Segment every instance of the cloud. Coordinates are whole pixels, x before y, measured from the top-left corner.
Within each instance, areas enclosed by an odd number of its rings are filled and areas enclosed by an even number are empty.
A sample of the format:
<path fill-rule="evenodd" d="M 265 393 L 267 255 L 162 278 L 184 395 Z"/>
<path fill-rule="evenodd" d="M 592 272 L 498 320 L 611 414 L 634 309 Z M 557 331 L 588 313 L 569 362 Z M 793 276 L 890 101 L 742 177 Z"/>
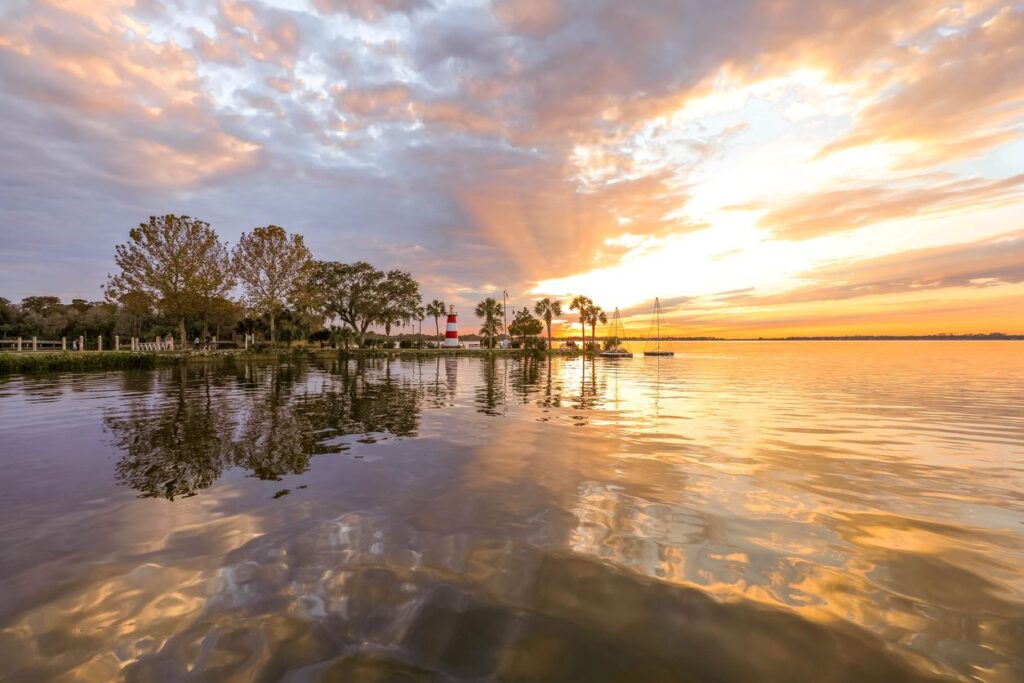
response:
<path fill-rule="evenodd" d="M 888 294 L 929 291 L 955 287 L 989 288 L 999 285 L 1024 283 L 1024 229 L 991 239 L 903 252 L 883 257 L 838 263 L 818 268 L 802 274 L 801 279 L 808 284 L 785 293 L 774 295 L 758 295 L 752 292 L 741 292 L 723 298 L 729 303 L 762 306 L 818 301 L 833 301 Z"/>
<path fill-rule="evenodd" d="M 882 222 L 922 214 L 948 211 L 966 207 L 977 208 L 983 205 L 1020 202 L 1024 197 L 1024 174 L 1001 179 L 943 179 L 933 176 L 914 178 L 911 187 L 905 182 L 877 184 L 826 191 L 794 198 L 785 204 L 769 208 L 759 221 L 760 225 L 769 229 L 778 238 L 794 240 L 808 239 L 827 234 L 852 230 Z M 734 208 L 757 209 L 763 206 L 755 204 Z"/>
<path fill-rule="evenodd" d="M 154 44 L 144 40 L 122 41 L 123 32 L 135 25 L 123 16 L 113 2 L 107 15 L 98 9 L 88 15 L 64 12 L 28 14 L 6 23 L 2 36 L 31 35 L 31 51 L 0 50 L 0 72 L 7 98 L 8 127 L 25 127 L 26 139 L 53 136 L 62 144 L 41 144 L 37 150 L 39 158 L 115 177 L 131 184 L 186 186 L 216 175 L 232 174 L 259 162 L 259 146 L 230 133 L 217 123 L 209 98 L 202 92 L 196 72 L 198 64 L 190 53 L 173 43 Z M 78 9 L 68 4 L 63 9 Z"/>
<path fill-rule="evenodd" d="M 135 222 L 154 212 L 184 212 L 210 219 L 227 236 L 270 221 L 304 233 L 323 258 L 365 258 L 411 269 L 439 294 L 472 297 L 490 284 L 528 293 L 540 282 L 625 269 L 646 278 L 640 258 L 658 257 L 658 288 L 697 287 L 707 274 L 761 294 L 769 276 L 786 282 L 825 257 L 810 238 L 922 217 L 946 219 L 998 206 L 1012 221 L 1023 181 L 1012 158 L 1021 134 L 1021 11 L 994 0 L 939 6 L 929 0 L 818 3 L 802 1 L 684 3 L 668 0 L 627 3 L 614 0 L 498 0 L 489 4 L 411 0 L 313 0 L 309 3 L 175 0 L 9 3 L 0 10 L 0 117 L 0 222 L 15 234 L 5 242 L 22 259 L 48 259 L 55 240 L 77 264 L 75 281 L 102 283 L 113 246 Z M 965 219 L 931 237 L 934 243 L 981 243 L 992 230 Z M 812 171 L 781 167 L 770 146 L 795 142 Z M 0 275 L 0 289 L 14 297 L 47 283 Z M 762 213 L 756 230 L 754 214 L 719 210 L 743 202 Z M 663 292 L 690 306 L 701 291 Z M 839 271 L 813 285 L 838 288 Z M 852 264 L 868 251 L 850 239 Z M 758 172 L 742 173 L 759 152 Z M 794 254 L 789 274 L 777 262 Z"/>
<path fill-rule="evenodd" d="M 312 0 L 316 9 L 323 13 L 344 13 L 356 18 L 372 22 L 380 21 L 384 16 L 393 13 L 410 14 L 419 10 L 429 9 L 434 5 L 428 0 Z"/>
<path fill-rule="evenodd" d="M 1024 10 L 1006 5 L 992 17 L 975 27 L 963 29 L 915 54 L 898 73 L 901 80 L 892 83 L 891 92 L 870 104 L 857 115 L 853 129 L 822 152 L 826 154 L 861 145 L 882 142 L 907 142 L 915 144 L 917 153 L 906 161 L 906 165 L 928 165 L 954 158 L 973 156 L 1024 135 L 1024 100 L 1020 97 L 1024 86 Z"/>
<path fill-rule="evenodd" d="M 565 2 L 561 0 L 497 0 L 493 5 L 494 13 L 504 25 L 516 33 L 535 34 L 544 34 L 549 33 L 560 25 L 567 19 L 568 9 Z"/>

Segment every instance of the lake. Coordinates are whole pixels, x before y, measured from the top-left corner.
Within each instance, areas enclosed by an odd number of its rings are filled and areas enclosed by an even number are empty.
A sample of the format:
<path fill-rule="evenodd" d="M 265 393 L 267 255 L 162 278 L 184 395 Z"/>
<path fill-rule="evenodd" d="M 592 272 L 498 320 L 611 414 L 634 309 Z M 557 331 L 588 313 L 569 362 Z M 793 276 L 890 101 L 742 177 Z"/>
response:
<path fill-rule="evenodd" d="M 622 359 L 441 357 L 196 365 L 145 371 L 0 378 L 0 680 L 21 681 L 791 681 L 1024 681 L 1024 342 L 711 342 L 673 344 L 675 357 Z"/>

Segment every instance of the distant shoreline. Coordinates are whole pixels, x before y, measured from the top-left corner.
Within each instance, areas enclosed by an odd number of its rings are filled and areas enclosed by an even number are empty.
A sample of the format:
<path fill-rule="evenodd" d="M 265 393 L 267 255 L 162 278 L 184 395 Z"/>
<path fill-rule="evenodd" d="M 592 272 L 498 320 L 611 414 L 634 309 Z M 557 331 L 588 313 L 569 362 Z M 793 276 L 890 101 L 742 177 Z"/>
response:
<path fill-rule="evenodd" d="M 807 336 L 773 337 L 726 338 L 718 337 L 662 337 L 661 342 L 736 341 L 878 341 L 989 341 L 993 340 L 1004 341 L 1019 341 L 1024 340 L 1024 334 L 989 333 L 991 334 L 937 335 L 861 335 L 839 336 Z M 621 342 L 658 341 L 654 338 L 644 337 L 622 337 Z M 569 337 L 567 338 L 554 338 L 556 342 L 576 341 L 577 338 Z"/>

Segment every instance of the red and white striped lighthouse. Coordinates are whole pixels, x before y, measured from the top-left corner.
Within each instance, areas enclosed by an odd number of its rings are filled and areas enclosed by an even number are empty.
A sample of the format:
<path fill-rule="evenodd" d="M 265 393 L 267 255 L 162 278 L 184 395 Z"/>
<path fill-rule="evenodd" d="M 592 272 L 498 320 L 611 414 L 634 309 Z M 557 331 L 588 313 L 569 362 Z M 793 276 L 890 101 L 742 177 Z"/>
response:
<path fill-rule="evenodd" d="M 459 348 L 459 343 L 457 325 L 457 315 L 452 304 L 448 312 L 444 345 L 445 348 Z"/>

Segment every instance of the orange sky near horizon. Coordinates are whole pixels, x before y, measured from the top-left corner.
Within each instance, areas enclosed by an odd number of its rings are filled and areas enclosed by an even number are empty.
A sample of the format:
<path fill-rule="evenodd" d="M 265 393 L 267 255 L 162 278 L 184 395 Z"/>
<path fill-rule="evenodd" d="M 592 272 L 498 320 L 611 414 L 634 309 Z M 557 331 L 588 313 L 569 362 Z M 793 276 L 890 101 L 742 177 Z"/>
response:
<path fill-rule="evenodd" d="M 424 299 L 442 298 L 458 307 L 463 334 L 475 331 L 474 303 L 507 290 L 516 309 L 544 296 L 588 295 L 608 312 L 621 309 L 628 336 L 646 333 L 655 296 L 664 303 L 664 334 L 727 337 L 1024 332 L 1024 6 L 1003 0 L 902 0 L 685 3 L 549 0 L 222 0 L 212 3 L 123 0 L 39 0 L 0 7 L 0 117 L 0 218 L 5 243 L 0 295 L 15 299 L 35 293 L 95 299 L 127 230 L 151 214 L 183 213 L 207 219 L 228 242 L 257 225 L 276 224 L 303 235 L 317 258 L 407 269 L 423 283 Z M 555 333 L 578 334 L 577 315 L 566 310 Z"/>

